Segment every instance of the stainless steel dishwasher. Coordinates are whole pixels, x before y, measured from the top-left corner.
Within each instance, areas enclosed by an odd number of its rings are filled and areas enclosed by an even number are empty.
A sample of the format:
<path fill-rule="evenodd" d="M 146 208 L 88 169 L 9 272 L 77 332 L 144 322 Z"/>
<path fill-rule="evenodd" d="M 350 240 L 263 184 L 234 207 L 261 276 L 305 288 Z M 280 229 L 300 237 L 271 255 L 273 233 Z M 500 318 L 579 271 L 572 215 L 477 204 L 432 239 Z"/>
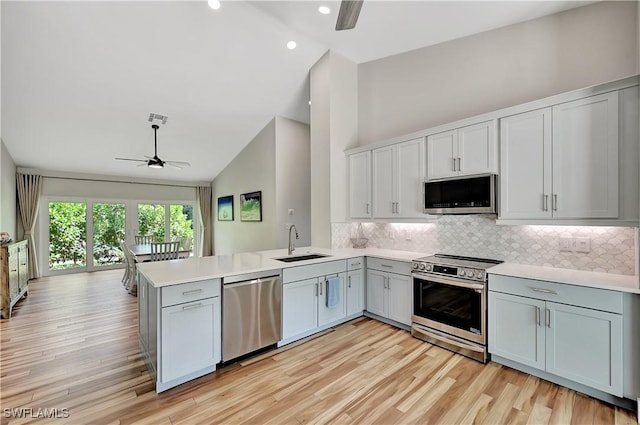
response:
<path fill-rule="evenodd" d="M 281 339 L 282 331 L 281 305 L 282 301 L 282 280 L 278 271 L 256 273 L 228 277 L 223 279 L 223 285 L 222 310 L 223 314 L 222 351 L 222 359 L 224 363 L 261 349 L 275 345 Z"/>

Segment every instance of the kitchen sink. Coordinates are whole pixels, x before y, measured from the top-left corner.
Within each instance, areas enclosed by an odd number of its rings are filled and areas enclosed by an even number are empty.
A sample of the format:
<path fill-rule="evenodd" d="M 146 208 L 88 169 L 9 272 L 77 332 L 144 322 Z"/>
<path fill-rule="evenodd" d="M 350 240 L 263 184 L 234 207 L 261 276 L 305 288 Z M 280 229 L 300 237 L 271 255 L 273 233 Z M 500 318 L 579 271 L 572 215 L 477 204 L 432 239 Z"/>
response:
<path fill-rule="evenodd" d="M 290 256 L 286 257 L 274 258 L 274 260 L 290 263 L 289 262 L 303 261 L 306 260 L 317 259 L 327 257 L 329 257 L 329 255 L 319 254 L 308 254 L 306 255 Z"/>

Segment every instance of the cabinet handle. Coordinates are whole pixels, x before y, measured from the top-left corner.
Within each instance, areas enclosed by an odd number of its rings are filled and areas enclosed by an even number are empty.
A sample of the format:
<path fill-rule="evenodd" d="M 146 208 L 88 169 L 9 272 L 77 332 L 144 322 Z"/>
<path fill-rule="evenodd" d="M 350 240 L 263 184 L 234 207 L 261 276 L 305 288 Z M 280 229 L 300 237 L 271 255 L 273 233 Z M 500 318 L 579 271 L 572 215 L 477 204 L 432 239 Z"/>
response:
<path fill-rule="evenodd" d="M 198 304 L 187 305 L 189 306 L 183 306 L 182 309 L 185 310 L 195 309 L 200 307 L 204 304 L 200 303 L 196 303 Z"/>
<path fill-rule="evenodd" d="M 537 326 L 540 326 L 541 324 L 541 311 L 540 307 L 536 307 L 536 318 Z"/>
<path fill-rule="evenodd" d="M 366 205 L 366 214 L 369 214 L 369 203 L 364 204 Z"/>
<path fill-rule="evenodd" d="M 558 295 L 556 291 L 547 289 L 532 287 L 529 288 L 533 291 L 547 294 Z"/>
<path fill-rule="evenodd" d="M 396 202 L 396 214 L 399 214 L 399 202 Z"/>
<path fill-rule="evenodd" d="M 551 313 L 550 309 L 546 309 L 546 316 L 547 327 L 550 328 L 551 328 Z"/>
<path fill-rule="evenodd" d="M 195 289 L 197 290 L 186 291 L 181 294 L 184 296 L 194 295 L 203 292 L 203 290 L 201 289 Z"/>
<path fill-rule="evenodd" d="M 381 264 L 381 267 L 388 268 L 392 268 L 393 266 L 391 265 Z"/>
<path fill-rule="evenodd" d="M 351 288 L 351 276 L 348 276 L 348 288 Z"/>
<path fill-rule="evenodd" d="M 457 158 L 458 162 L 458 170 L 456 171 L 461 171 L 461 158 L 459 157 Z"/>
<path fill-rule="evenodd" d="M 318 283 L 316 283 L 315 286 L 315 295 L 317 298 L 318 294 Z"/>
<path fill-rule="evenodd" d="M 326 281 L 322 281 L 319 285 L 319 295 L 322 295 L 322 288 L 325 282 Z"/>
<path fill-rule="evenodd" d="M 543 211 L 548 211 L 548 196 L 547 194 L 543 194 Z"/>
<path fill-rule="evenodd" d="M 454 158 L 456 157 L 452 158 L 452 171 L 456 172 L 456 158 Z"/>
<path fill-rule="evenodd" d="M 17 269 L 11 269 L 10 272 L 17 272 Z"/>
<path fill-rule="evenodd" d="M 553 194 L 552 205 L 553 212 L 558 210 L 558 196 L 557 194 Z"/>

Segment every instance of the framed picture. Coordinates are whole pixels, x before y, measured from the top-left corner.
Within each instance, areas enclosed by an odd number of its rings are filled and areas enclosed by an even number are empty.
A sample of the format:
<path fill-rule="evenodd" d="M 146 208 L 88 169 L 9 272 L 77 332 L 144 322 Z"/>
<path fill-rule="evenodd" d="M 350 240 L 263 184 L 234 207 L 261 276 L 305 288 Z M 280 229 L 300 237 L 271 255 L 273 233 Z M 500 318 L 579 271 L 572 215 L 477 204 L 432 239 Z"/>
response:
<path fill-rule="evenodd" d="M 233 205 L 234 195 L 218 197 L 218 221 L 234 221 L 234 214 Z"/>
<path fill-rule="evenodd" d="M 240 220 L 243 221 L 258 222 L 262 221 L 261 198 L 261 191 L 257 191 L 255 192 L 246 193 L 240 195 Z"/>

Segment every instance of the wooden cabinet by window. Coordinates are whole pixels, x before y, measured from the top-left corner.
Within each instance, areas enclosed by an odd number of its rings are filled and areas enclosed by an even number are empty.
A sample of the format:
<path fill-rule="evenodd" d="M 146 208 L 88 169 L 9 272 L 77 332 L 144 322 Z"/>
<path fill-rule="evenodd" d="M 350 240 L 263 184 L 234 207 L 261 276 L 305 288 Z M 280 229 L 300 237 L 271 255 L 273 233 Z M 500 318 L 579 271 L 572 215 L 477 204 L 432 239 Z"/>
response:
<path fill-rule="evenodd" d="M 432 179 L 497 172 L 497 143 L 495 137 L 495 121 L 488 121 L 428 136 L 427 141 L 427 179 Z"/>
<path fill-rule="evenodd" d="M 28 295 L 28 243 L 27 240 L 0 246 L 0 287 L 1 307 L 2 318 L 10 318 L 13 307 L 21 298 Z"/>

